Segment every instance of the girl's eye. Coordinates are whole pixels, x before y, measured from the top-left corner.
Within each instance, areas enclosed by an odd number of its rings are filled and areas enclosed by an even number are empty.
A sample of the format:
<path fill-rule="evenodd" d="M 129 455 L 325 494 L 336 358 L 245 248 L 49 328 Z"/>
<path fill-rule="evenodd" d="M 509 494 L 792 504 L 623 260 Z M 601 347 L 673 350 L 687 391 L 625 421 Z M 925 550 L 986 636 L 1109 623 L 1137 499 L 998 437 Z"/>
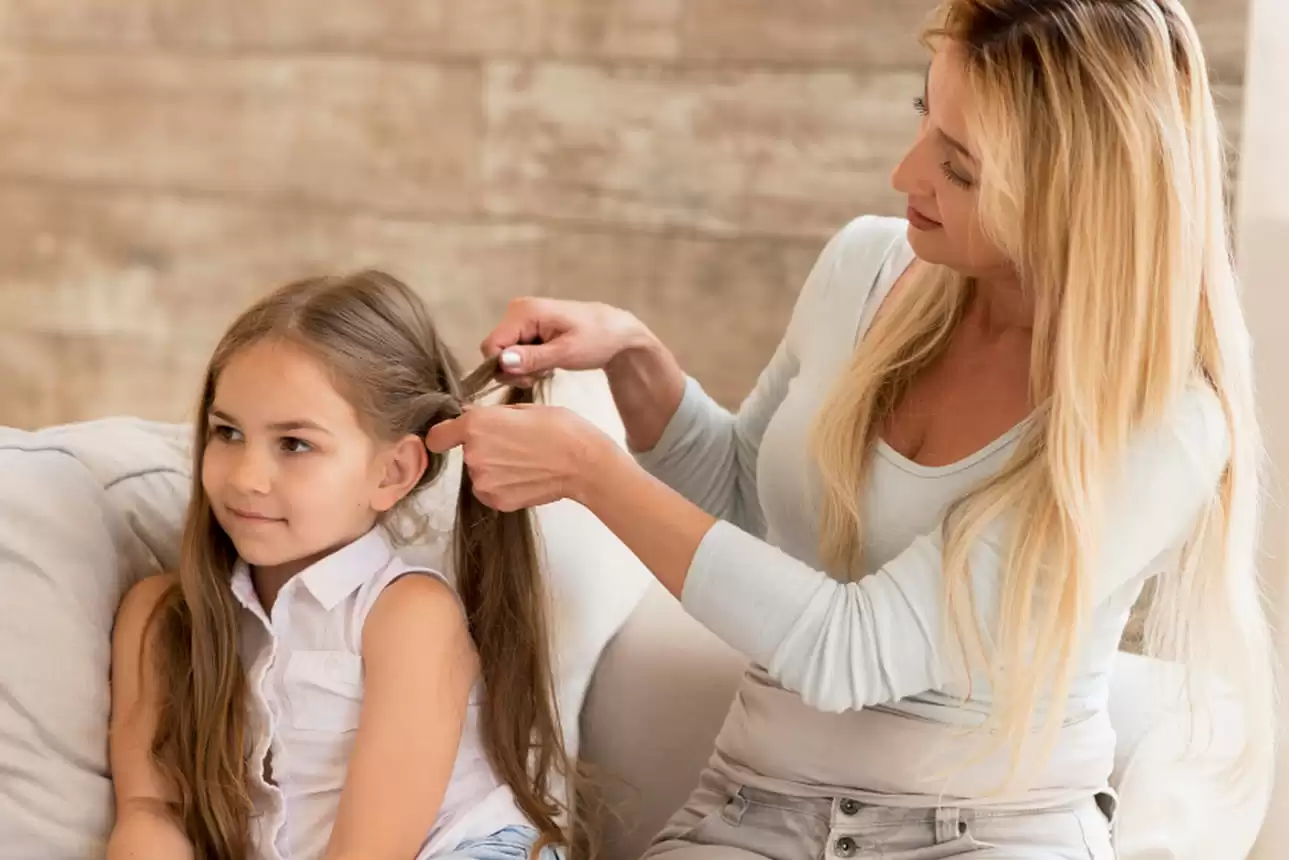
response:
<path fill-rule="evenodd" d="M 925 97 L 919 96 L 914 98 L 913 102 L 913 106 L 916 112 L 921 116 L 926 117 L 929 112 Z"/>
<path fill-rule="evenodd" d="M 241 437 L 240 432 L 236 429 L 227 425 L 218 424 L 210 426 L 210 434 L 212 438 L 225 442 L 233 442 L 240 441 Z"/>
<path fill-rule="evenodd" d="M 308 452 L 313 450 L 311 445 L 307 442 L 296 437 L 283 437 L 281 441 L 282 450 L 287 453 L 295 454 Z"/>

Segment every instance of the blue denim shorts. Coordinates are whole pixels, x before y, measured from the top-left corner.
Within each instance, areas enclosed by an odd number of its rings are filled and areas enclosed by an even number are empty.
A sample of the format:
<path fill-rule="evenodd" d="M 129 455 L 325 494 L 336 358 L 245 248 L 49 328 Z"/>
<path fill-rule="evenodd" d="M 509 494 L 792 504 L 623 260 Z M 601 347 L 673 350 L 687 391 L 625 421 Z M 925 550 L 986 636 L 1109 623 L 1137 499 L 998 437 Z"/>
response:
<path fill-rule="evenodd" d="M 540 837 L 536 828 L 521 826 L 509 826 L 486 837 L 467 840 L 451 850 L 434 855 L 434 860 L 529 860 L 532 849 Z M 562 846 L 547 845 L 540 851 L 539 860 L 564 860 L 565 856 Z"/>

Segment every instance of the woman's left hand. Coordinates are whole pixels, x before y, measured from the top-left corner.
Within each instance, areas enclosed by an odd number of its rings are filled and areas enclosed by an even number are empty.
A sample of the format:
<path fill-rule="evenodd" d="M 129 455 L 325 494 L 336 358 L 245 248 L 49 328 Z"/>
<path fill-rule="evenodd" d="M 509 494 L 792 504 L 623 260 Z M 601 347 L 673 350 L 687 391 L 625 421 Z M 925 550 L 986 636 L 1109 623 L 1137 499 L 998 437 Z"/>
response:
<path fill-rule="evenodd" d="M 477 497 L 488 506 L 501 511 L 513 511 L 567 498 L 581 502 L 602 458 L 616 448 L 611 440 L 590 423 L 566 408 L 543 405 L 470 406 L 461 417 L 437 424 L 426 436 L 426 447 L 437 454 L 460 446 Z"/>

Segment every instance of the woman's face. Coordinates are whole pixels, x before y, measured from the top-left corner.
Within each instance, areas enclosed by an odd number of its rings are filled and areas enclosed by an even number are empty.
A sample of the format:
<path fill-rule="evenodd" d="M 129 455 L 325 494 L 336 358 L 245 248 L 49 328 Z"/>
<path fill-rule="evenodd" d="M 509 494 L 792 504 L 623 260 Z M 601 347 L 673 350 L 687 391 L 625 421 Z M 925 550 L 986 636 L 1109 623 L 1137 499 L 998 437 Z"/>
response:
<path fill-rule="evenodd" d="M 910 244 L 920 259 L 943 265 L 970 276 L 987 277 L 996 272 L 1012 272 L 1012 266 L 984 231 L 978 209 L 978 187 L 980 168 L 975 142 L 968 133 L 966 118 L 972 109 L 959 47 L 944 42 L 935 53 L 927 73 L 924 93 L 914 103 L 922 119 L 916 138 L 891 177 L 894 188 L 907 196 Z"/>

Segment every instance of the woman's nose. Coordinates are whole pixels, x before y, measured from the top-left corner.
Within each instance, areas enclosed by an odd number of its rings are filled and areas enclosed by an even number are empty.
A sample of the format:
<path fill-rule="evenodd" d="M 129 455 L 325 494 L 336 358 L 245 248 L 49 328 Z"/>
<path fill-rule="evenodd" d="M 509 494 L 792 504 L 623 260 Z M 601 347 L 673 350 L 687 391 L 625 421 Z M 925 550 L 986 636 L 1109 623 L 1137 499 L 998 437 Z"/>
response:
<path fill-rule="evenodd" d="M 891 176 L 892 185 L 895 190 L 906 195 L 923 197 L 930 195 L 930 183 L 922 164 L 925 159 L 921 158 L 922 135 L 919 134 L 894 169 Z"/>

